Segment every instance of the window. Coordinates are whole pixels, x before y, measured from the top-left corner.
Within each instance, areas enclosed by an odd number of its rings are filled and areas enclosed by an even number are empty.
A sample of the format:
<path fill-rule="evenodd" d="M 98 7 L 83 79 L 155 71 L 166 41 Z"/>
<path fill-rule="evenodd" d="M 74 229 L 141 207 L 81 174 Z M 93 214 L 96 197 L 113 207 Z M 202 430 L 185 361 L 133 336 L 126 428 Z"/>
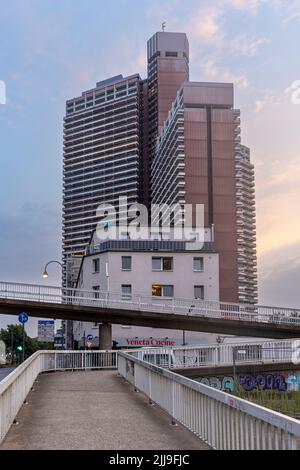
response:
<path fill-rule="evenodd" d="M 122 285 L 122 299 L 130 299 L 132 294 L 132 286 L 130 285 Z"/>
<path fill-rule="evenodd" d="M 194 286 L 194 295 L 195 299 L 197 299 L 204 300 L 204 286 Z"/>
<path fill-rule="evenodd" d="M 100 297 L 100 286 L 95 286 L 92 288 L 94 292 L 94 297 L 95 299 L 99 299 Z"/>
<path fill-rule="evenodd" d="M 152 270 L 157 271 L 172 271 L 173 267 L 173 258 L 158 258 L 154 257 L 156 258 L 152 258 Z"/>
<path fill-rule="evenodd" d="M 178 53 L 176 52 L 167 51 L 166 53 L 166 57 L 178 57 Z"/>
<path fill-rule="evenodd" d="M 156 285 L 152 285 L 152 296 L 165 297 L 173 297 L 174 295 L 174 286 L 170 285 L 162 285 L 154 284 Z"/>
<path fill-rule="evenodd" d="M 193 270 L 197 272 L 203 272 L 204 268 L 204 262 L 203 258 L 194 258 L 193 261 Z"/>
<path fill-rule="evenodd" d="M 123 256 L 122 259 L 122 270 L 130 271 L 132 268 L 132 257 L 127 256 Z"/>
<path fill-rule="evenodd" d="M 162 263 L 161 262 L 161 258 L 152 258 L 152 270 L 161 270 Z"/>
<path fill-rule="evenodd" d="M 93 269 L 94 273 L 99 273 L 100 271 L 100 259 L 98 258 L 96 259 L 94 259 L 93 262 Z"/>

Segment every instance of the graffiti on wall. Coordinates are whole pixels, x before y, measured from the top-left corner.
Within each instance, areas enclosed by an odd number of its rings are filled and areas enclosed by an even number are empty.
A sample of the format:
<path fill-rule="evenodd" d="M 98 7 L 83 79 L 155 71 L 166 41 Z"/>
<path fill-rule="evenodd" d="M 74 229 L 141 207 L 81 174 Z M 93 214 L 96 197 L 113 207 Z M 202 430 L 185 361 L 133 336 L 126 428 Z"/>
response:
<path fill-rule="evenodd" d="M 244 391 L 251 392 L 257 390 L 271 390 L 281 392 L 292 391 L 296 392 L 300 391 L 300 371 L 293 373 L 289 372 L 281 372 L 277 374 L 263 374 L 257 375 L 247 374 L 238 377 L 239 384 Z M 200 377 L 193 379 L 199 382 L 225 392 L 231 392 L 235 391 L 234 377 L 230 376 L 219 376 L 217 377 Z"/>
<path fill-rule="evenodd" d="M 300 372 L 294 373 L 288 372 L 284 373 L 272 374 L 262 374 L 255 376 L 248 374 L 240 377 L 240 384 L 244 390 L 250 392 L 256 390 L 272 390 L 281 392 L 292 391 L 300 391 Z"/>
<path fill-rule="evenodd" d="M 224 377 L 205 377 L 197 379 L 194 379 L 201 383 L 205 385 L 207 385 L 222 391 L 233 392 L 234 390 L 234 381 L 233 377 L 229 377 L 228 376 Z"/>
<path fill-rule="evenodd" d="M 239 378 L 240 384 L 244 390 L 250 392 L 256 390 L 275 390 L 283 392 L 287 391 L 287 385 L 285 377 L 282 375 L 271 375 L 273 374 L 263 375 L 254 376 L 252 375 L 248 374 Z"/>

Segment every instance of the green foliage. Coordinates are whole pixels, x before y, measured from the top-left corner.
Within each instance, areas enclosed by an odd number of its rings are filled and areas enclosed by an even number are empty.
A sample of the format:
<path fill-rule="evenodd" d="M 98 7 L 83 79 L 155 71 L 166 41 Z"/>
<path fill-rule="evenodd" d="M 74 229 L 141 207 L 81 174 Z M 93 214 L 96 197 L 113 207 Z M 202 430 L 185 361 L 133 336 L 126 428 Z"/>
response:
<path fill-rule="evenodd" d="M 239 389 L 234 395 L 238 397 L 246 400 L 251 401 L 262 406 L 287 415 L 293 417 L 298 417 L 300 413 L 300 392 L 280 392 L 276 390 L 257 390 L 250 392 L 243 391 Z"/>
<path fill-rule="evenodd" d="M 5 329 L 1 329 L 0 334 L 0 339 L 5 343 L 6 347 L 6 352 L 12 356 L 13 360 L 12 362 L 16 361 L 19 362 L 22 354 L 23 338 L 23 329 L 22 325 L 15 324 L 17 325 L 10 325 Z M 50 350 L 54 349 L 53 343 L 43 343 L 39 342 L 37 338 L 33 338 L 29 337 L 25 331 L 24 341 L 25 347 L 25 358 L 27 358 L 35 352 L 39 350 Z"/>

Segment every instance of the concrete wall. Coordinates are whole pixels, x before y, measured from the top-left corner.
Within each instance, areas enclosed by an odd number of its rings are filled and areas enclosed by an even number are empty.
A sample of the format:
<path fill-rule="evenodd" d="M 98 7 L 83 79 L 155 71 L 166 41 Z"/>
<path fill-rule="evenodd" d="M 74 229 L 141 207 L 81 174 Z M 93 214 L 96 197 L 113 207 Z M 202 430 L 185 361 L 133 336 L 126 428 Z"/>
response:
<path fill-rule="evenodd" d="M 159 252 L 110 252 L 86 257 L 83 263 L 83 282 L 79 286 L 85 290 L 92 290 L 94 286 L 100 286 L 100 290 L 120 293 L 122 284 L 128 284 L 132 285 L 132 294 L 138 294 L 152 296 L 152 284 L 170 285 L 174 285 L 174 297 L 179 298 L 194 298 L 194 286 L 204 286 L 204 290 L 205 300 L 219 301 L 219 293 L 218 254 L 214 253 L 181 253 Z M 173 271 L 167 272 L 162 272 L 152 271 L 152 257 L 173 257 Z M 204 272 L 193 272 L 193 257 L 203 257 L 204 261 Z M 132 271 L 122 271 L 122 256 L 131 256 L 132 260 Z M 100 273 L 93 273 L 93 260 L 99 258 L 100 260 Z M 106 263 L 108 262 L 109 282 L 106 276 Z"/>
<path fill-rule="evenodd" d="M 194 286 L 204 286 L 205 300 L 219 301 L 219 258 L 217 253 L 185 252 L 125 252 L 109 252 L 87 256 L 83 262 L 81 280 L 78 287 L 89 291 L 95 286 L 100 286 L 100 290 L 120 293 L 122 284 L 132 285 L 132 294 L 152 295 L 152 284 L 174 285 L 174 297 L 194 299 Z M 172 330 L 156 329 L 133 326 L 128 327 L 113 325 L 113 338 L 123 347 L 129 344 L 128 340 L 135 338 L 154 338 L 159 341 L 167 338 L 176 345 L 181 345 L 183 341 L 183 333 Z M 93 334 L 94 338 L 93 346 L 97 347 L 99 343 L 99 325 L 87 322 L 74 322 L 74 339 L 79 342 L 83 335 Z M 173 257 L 173 272 L 152 272 L 152 257 L 165 257 Z M 193 344 L 207 343 L 207 338 L 202 333 L 187 332 L 185 338 L 186 343 Z M 193 257 L 204 257 L 204 272 L 193 272 Z M 121 256 L 132 256 L 132 271 L 122 271 Z M 93 273 L 93 261 L 96 257 L 100 259 L 100 273 Z M 108 263 L 109 281 L 106 276 L 106 263 Z"/>

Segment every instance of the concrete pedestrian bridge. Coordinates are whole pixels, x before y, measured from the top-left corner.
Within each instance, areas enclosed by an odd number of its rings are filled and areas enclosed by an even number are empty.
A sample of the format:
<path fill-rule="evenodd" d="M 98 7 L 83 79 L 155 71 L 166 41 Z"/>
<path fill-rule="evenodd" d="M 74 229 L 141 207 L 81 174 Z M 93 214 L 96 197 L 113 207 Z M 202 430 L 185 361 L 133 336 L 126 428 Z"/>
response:
<path fill-rule="evenodd" d="M 18 424 L 12 426 L 2 444 L 0 450 L 41 450 L 52 449 L 73 450 L 77 449 L 90 450 L 152 450 L 195 450 L 210 449 L 207 445 L 182 426 L 172 426 L 170 417 L 158 407 L 149 405 L 149 401 L 143 394 L 134 392 L 134 388 L 123 380 L 115 371 L 94 371 L 92 372 L 63 372 L 51 374 L 47 373 L 40 376 L 34 386 L 34 391 L 30 392 L 16 419 Z"/>
<path fill-rule="evenodd" d="M 16 449 L 44 449 L 175 450 L 218 449 L 222 450 L 267 449 L 300 450 L 300 421 L 260 406 L 204 384 L 191 380 L 155 363 L 172 355 L 173 349 L 158 351 L 153 362 L 153 350 L 133 351 L 129 352 L 105 351 L 80 352 L 76 351 L 38 351 L 0 382 L 0 450 Z"/>
<path fill-rule="evenodd" d="M 18 315 L 24 311 L 32 317 L 98 322 L 102 323 L 102 333 L 105 338 L 101 346 L 104 349 L 110 349 L 112 343 L 110 327 L 111 324 L 127 325 L 179 330 L 268 338 L 300 338 L 300 309 L 269 307 L 241 304 L 228 304 L 220 302 L 210 302 L 192 299 L 164 298 L 141 295 L 135 295 L 125 296 L 120 293 L 96 291 L 85 291 L 77 289 L 63 289 L 59 287 L 47 287 L 40 285 L 35 285 L 0 282 L 0 314 Z"/>

